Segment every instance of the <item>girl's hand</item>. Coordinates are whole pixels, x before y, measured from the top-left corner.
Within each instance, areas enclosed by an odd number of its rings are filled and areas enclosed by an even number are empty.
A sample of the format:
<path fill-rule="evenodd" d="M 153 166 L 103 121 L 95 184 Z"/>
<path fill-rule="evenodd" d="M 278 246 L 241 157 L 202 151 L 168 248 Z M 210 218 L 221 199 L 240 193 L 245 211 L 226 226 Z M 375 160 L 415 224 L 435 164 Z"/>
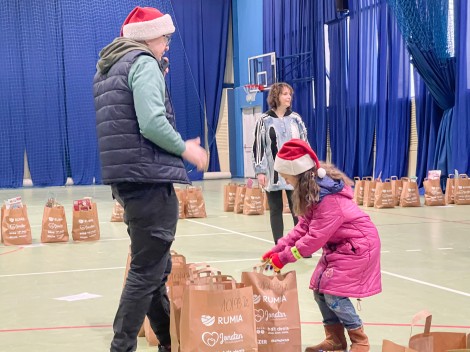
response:
<path fill-rule="evenodd" d="M 262 255 L 262 261 L 265 262 L 269 260 L 275 252 L 274 252 L 271 250 Z"/>

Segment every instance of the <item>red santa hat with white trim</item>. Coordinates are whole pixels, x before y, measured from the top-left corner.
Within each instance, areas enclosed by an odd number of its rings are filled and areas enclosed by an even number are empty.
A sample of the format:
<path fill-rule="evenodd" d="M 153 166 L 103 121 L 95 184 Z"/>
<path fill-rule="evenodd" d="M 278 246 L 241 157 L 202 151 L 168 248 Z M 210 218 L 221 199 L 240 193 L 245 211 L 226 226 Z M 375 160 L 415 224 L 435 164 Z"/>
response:
<path fill-rule="evenodd" d="M 123 24 L 121 30 L 121 36 L 138 41 L 142 41 L 154 39 L 166 35 L 174 33 L 175 29 L 171 16 L 168 14 L 164 14 L 152 7 L 142 7 L 136 6 L 129 14 Z"/>
<path fill-rule="evenodd" d="M 326 175 L 326 171 L 321 166 L 317 156 L 308 144 L 307 142 L 299 139 L 293 139 L 283 144 L 283 145 L 278 152 L 275 159 L 274 168 L 278 173 L 295 176 L 316 167 L 318 177 L 323 179 Z"/>

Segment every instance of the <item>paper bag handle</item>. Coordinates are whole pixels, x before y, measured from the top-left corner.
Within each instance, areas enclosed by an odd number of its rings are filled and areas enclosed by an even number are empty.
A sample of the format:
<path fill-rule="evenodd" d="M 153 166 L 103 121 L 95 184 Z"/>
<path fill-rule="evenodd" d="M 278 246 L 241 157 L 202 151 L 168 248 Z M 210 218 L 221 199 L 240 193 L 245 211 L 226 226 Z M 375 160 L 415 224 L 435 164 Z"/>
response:
<path fill-rule="evenodd" d="M 430 332 L 431 325 L 432 319 L 432 315 L 429 311 L 425 310 L 422 310 L 414 315 L 411 322 L 411 337 L 413 326 L 414 326 L 419 322 L 423 320 L 425 320 L 424 331 L 424 336 L 429 336 Z"/>
<path fill-rule="evenodd" d="M 254 265 L 252 269 L 253 271 L 254 272 L 266 275 L 267 268 L 270 266 L 269 261 L 267 261 Z M 273 269 L 273 275 L 271 276 L 275 276 L 282 275 L 280 270 L 277 272 L 276 273 Z"/>

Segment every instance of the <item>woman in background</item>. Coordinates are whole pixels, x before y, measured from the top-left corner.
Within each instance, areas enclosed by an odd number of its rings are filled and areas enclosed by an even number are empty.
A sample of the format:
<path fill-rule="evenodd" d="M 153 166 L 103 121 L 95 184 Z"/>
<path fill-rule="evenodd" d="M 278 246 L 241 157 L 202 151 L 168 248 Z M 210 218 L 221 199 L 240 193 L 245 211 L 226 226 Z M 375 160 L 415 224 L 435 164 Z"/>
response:
<path fill-rule="evenodd" d="M 293 211 L 292 198 L 292 186 L 287 184 L 283 178 L 274 169 L 274 162 L 277 153 L 284 143 L 294 138 L 307 141 L 307 130 L 299 114 L 295 113 L 291 109 L 293 94 L 293 89 L 289 84 L 282 82 L 272 84 L 267 100 L 270 110 L 264 113 L 256 123 L 254 141 L 252 151 L 252 158 L 255 172 L 259 185 L 265 189 L 270 210 L 270 222 L 275 245 L 282 236 L 284 231 L 282 190 L 285 190 L 295 226 L 298 220 Z"/>

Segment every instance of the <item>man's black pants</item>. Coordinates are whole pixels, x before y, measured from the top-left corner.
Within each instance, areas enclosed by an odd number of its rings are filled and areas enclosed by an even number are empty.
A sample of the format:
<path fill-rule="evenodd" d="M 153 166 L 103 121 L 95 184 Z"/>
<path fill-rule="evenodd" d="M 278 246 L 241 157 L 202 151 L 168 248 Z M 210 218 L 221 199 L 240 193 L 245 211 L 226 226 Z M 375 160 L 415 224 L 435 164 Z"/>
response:
<path fill-rule="evenodd" d="M 119 183 L 111 186 L 113 195 L 124 208 L 124 220 L 128 227 L 127 231 L 131 240 L 131 261 L 130 268 L 113 325 L 114 335 L 111 345 L 110 352 L 122 352 L 135 351 L 137 344 L 137 336 L 146 314 L 161 345 L 166 345 L 171 343 L 169 331 L 169 315 L 170 307 L 165 285 L 167 278 L 171 271 L 171 260 L 170 249 L 175 235 L 178 218 L 178 201 L 172 184 Z"/>

